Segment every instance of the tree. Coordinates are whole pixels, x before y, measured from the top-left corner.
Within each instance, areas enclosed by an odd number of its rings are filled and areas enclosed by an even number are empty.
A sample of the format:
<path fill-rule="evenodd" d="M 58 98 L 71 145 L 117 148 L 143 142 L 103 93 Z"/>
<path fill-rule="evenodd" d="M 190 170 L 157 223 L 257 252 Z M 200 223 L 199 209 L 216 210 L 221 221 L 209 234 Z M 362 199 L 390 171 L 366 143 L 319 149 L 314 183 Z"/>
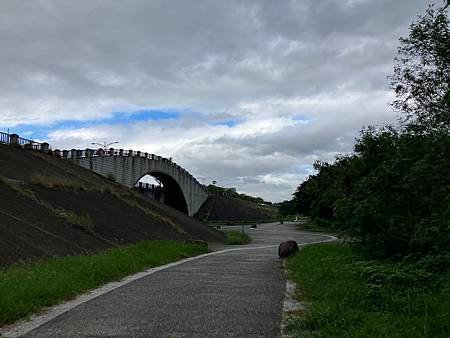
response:
<path fill-rule="evenodd" d="M 449 22 L 447 15 L 447 8 L 450 2 L 447 0 L 447 6 L 437 8 L 433 5 L 429 6 L 424 16 L 418 16 L 418 20 L 410 25 L 409 36 L 400 38 L 400 44 L 397 57 L 394 58 L 395 65 L 393 75 L 389 77 L 391 83 L 391 87 L 395 92 L 396 97 L 392 104 L 395 109 L 405 114 L 400 123 L 409 130 L 418 131 L 428 131 L 445 128 L 450 131 L 450 45 Z"/>
<path fill-rule="evenodd" d="M 337 157 L 333 163 L 317 161 L 313 167 L 317 172 L 299 185 L 293 198 L 298 212 L 309 215 L 318 225 L 344 232 L 359 240 L 369 254 L 376 256 L 402 258 L 406 256 L 418 258 L 425 255 L 440 255 L 450 251 L 450 189 L 448 177 L 450 170 L 450 58 L 450 36 L 446 9 L 448 5 L 441 8 L 429 7 L 426 13 L 411 25 L 408 37 L 401 39 L 391 84 L 396 96 L 393 106 L 405 114 L 401 128 L 389 125 L 379 128 L 371 126 L 362 130 L 354 145 L 354 154 Z"/>
<path fill-rule="evenodd" d="M 297 206 L 295 202 L 295 200 L 286 200 L 277 204 L 278 209 L 281 216 L 286 216 L 295 215 L 297 212 Z"/>

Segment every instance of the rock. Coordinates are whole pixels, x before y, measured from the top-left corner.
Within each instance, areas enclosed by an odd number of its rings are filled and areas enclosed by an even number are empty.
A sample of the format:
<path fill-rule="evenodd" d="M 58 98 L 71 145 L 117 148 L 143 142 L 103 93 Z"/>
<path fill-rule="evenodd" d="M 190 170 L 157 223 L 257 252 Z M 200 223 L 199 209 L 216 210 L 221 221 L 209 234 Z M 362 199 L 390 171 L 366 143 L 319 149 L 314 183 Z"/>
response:
<path fill-rule="evenodd" d="M 287 241 L 280 243 L 278 250 L 278 254 L 280 258 L 284 258 L 295 255 L 295 253 L 299 251 L 298 245 L 297 245 L 296 241 L 290 240 L 291 241 Z"/>

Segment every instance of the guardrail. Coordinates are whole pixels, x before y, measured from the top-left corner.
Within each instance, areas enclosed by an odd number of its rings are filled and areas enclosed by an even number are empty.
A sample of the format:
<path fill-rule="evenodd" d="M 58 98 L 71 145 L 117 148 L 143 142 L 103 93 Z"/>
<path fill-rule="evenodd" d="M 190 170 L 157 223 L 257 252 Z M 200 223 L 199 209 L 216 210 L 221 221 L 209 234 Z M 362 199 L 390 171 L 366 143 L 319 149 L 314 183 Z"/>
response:
<path fill-rule="evenodd" d="M 41 143 L 28 139 L 20 137 L 16 134 L 11 134 L 0 132 L 0 143 L 5 144 L 18 146 L 30 149 L 37 150 L 43 150 L 47 149 L 48 151 L 48 143 Z"/>

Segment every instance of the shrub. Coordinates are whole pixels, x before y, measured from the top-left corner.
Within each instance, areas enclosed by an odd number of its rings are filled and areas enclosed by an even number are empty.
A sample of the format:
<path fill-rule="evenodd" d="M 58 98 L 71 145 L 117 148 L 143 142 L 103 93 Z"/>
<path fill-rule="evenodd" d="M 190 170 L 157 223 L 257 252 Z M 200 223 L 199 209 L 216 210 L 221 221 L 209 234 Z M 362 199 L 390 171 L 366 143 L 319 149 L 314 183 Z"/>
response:
<path fill-rule="evenodd" d="M 232 245 L 240 245 L 247 244 L 251 242 L 251 238 L 246 234 L 239 231 L 231 230 L 227 231 L 225 231 L 226 237 L 225 244 Z"/>

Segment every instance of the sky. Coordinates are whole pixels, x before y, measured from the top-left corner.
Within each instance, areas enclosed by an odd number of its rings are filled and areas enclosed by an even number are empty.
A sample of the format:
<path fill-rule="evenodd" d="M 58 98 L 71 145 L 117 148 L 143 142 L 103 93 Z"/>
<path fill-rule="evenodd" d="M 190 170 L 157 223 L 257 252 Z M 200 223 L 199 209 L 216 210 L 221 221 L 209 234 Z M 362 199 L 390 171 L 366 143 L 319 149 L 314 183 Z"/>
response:
<path fill-rule="evenodd" d="M 94 142 L 119 142 L 118 148 L 139 150 L 171 158 L 190 172 L 201 182 L 210 183 L 214 179 L 219 186 L 234 187 L 239 191 L 274 202 L 289 199 L 299 184 L 313 172 L 312 165 L 316 160 L 332 161 L 336 155 L 351 152 L 355 138 L 363 126 L 396 122 L 397 114 L 388 106 L 393 97 L 387 76 L 391 74 L 399 37 L 407 35 L 410 24 L 426 10 L 430 0 L 251 0 L 241 1 L 129 0 L 125 1 L 67 0 L 1 0 L 0 8 L 0 131 L 10 130 L 23 137 L 48 141 L 54 149 L 88 148 Z"/>

